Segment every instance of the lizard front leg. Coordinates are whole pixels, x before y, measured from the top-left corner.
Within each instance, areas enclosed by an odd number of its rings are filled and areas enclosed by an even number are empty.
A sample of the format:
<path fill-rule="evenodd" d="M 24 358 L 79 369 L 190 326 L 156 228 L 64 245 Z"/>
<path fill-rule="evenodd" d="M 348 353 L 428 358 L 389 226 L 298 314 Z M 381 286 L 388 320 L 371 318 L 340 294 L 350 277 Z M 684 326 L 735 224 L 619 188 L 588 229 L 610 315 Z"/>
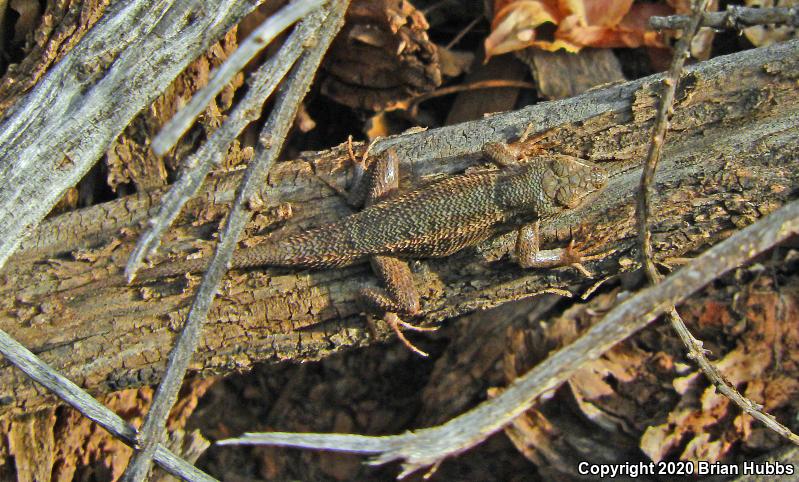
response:
<path fill-rule="evenodd" d="M 573 266 L 586 275 L 590 277 L 591 273 L 579 263 L 583 260 L 582 254 L 574 247 L 573 241 L 565 248 L 560 248 L 545 250 L 539 250 L 540 230 L 540 220 L 535 222 L 522 226 L 518 231 L 515 249 L 518 262 L 521 267 L 526 268 L 550 268 L 564 266 Z"/>
<path fill-rule="evenodd" d="M 505 168 L 518 165 L 519 161 L 518 159 L 519 155 L 518 151 L 506 144 L 501 142 L 488 142 L 482 147 L 482 154 L 498 167 Z"/>
<path fill-rule="evenodd" d="M 524 268 L 548 268 L 564 266 L 573 266 L 589 278 L 591 274 L 580 262 L 585 259 L 575 247 L 573 240 L 567 247 L 540 251 L 539 242 L 540 220 L 535 222 L 522 226 L 518 231 L 515 251 L 520 265 Z M 588 186 L 598 183 L 599 175 L 593 173 L 580 175 L 570 172 L 570 165 L 575 163 L 567 156 L 552 156 L 552 170 L 540 180 L 540 187 L 551 201 L 564 208 L 575 208 L 579 203 L 581 190 Z M 500 167 L 506 168 L 518 165 L 520 153 L 506 144 L 498 142 L 493 142 L 483 145 L 483 155 Z M 529 126 L 520 140 L 521 144 L 526 141 L 530 131 Z M 581 167 L 587 163 L 579 163 Z"/>
<path fill-rule="evenodd" d="M 431 331 L 435 329 L 415 326 L 400 319 L 399 314 L 416 315 L 419 311 L 419 295 L 414 285 L 412 274 L 407 262 L 394 257 L 379 255 L 369 258 L 374 271 L 386 286 L 386 290 L 368 288 L 362 289 L 359 294 L 362 302 L 369 312 L 383 313 L 383 318 L 406 346 L 413 351 L 423 356 L 428 355 L 416 347 L 402 333 L 402 328 L 418 331 Z M 359 182 L 353 187 L 348 200 L 351 204 L 360 203 L 368 206 L 391 195 L 398 190 L 399 178 L 399 161 L 394 149 L 389 149 L 375 160 L 369 171 L 361 173 Z"/>

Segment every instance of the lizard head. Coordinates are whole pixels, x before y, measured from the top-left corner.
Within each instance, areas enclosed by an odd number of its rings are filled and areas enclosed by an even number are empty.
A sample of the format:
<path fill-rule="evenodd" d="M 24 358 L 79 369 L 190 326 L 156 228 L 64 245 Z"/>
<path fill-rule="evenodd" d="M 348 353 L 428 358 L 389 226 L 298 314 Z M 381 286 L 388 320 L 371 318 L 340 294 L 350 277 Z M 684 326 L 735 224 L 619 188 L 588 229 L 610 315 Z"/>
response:
<path fill-rule="evenodd" d="M 607 172 L 601 167 L 591 162 L 568 156 L 558 155 L 551 158 L 550 170 L 543 176 L 542 187 L 547 196 L 558 204 L 567 208 L 574 208 L 580 205 L 586 196 L 603 188 L 607 182 Z"/>

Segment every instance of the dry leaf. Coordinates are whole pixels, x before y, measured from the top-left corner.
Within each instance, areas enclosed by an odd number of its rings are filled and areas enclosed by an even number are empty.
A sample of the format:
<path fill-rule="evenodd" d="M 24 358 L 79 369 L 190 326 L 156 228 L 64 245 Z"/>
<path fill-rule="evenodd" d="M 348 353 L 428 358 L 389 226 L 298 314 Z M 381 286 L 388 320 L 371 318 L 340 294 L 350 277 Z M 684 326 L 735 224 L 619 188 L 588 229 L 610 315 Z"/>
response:
<path fill-rule="evenodd" d="M 516 420 L 506 432 L 520 451 L 536 464 L 542 464 L 554 475 L 571 475 L 573 456 L 609 461 L 613 455 L 600 454 L 611 443 L 623 453 L 633 444 L 635 456 L 645 455 L 653 461 L 675 460 L 735 463 L 752 458 L 779 445 L 781 439 L 753 419 L 715 389 L 686 356 L 685 349 L 667 324 L 656 324 L 581 367 L 550 401 L 543 400 Z M 766 276 L 744 269 L 720 282 L 682 304 L 678 309 L 689 327 L 711 352 L 711 359 L 737 389 L 784 423 L 793 419 L 799 402 L 799 286 L 792 278 L 782 279 L 778 275 Z M 575 305 L 559 316 L 538 323 L 535 329 L 515 328 L 509 335 L 504 359 L 507 379 L 514 379 L 556 349 L 569 343 L 615 303 L 615 293 L 599 295 L 586 305 Z M 556 433 L 545 428 L 552 424 L 561 430 Z"/>
<path fill-rule="evenodd" d="M 623 47 L 633 48 L 642 46 L 665 47 L 663 36 L 648 28 L 648 18 L 653 15 L 667 15 L 674 12 L 668 5 L 645 3 L 633 4 L 631 0 L 496 0 L 495 5 L 495 14 L 492 24 L 492 32 L 485 41 L 486 57 L 523 49 L 531 46 L 549 51 L 564 49 L 571 52 L 577 52 L 584 47 L 598 47 L 602 48 Z"/>

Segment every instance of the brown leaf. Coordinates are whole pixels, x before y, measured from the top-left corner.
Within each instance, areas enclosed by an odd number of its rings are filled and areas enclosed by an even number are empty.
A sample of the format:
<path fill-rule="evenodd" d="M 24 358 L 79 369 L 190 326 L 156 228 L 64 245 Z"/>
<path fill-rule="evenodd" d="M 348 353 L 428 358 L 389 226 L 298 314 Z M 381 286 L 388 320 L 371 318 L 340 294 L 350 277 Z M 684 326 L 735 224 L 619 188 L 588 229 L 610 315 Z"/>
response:
<path fill-rule="evenodd" d="M 492 23 L 492 32 L 485 41 L 486 57 L 523 49 L 531 46 L 549 51 L 555 51 L 562 48 L 571 52 L 577 52 L 584 47 L 638 47 L 642 46 L 659 47 L 665 46 L 661 35 L 649 29 L 647 23 L 650 16 L 673 13 L 673 9 L 665 5 L 646 3 L 632 5 L 632 0 L 519 0 L 496 2 L 496 13 Z M 557 28 L 551 33 L 553 24 Z"/>

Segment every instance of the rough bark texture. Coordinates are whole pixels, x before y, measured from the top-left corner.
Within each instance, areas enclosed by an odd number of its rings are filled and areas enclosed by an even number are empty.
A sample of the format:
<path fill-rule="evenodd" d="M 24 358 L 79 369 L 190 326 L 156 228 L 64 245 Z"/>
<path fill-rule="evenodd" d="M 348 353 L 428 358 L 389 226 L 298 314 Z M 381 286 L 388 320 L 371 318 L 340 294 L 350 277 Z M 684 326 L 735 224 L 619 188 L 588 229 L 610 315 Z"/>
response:
<path fill-rule="evenodd" d="M 63 406 L 14 417 L 3 417 L 0 427 L 8 437 L 0 437 L 0 455 L 5 455 L 6 450 L 11 457 L 4 457 L 0 467 L 0 480 L 16 480 L 20 482 L 30 482 L 54 480 L 119 480 L 133 452 L 131 448 L 70 407 Z M 166 444 L 175 452 L 193 464 L 210 443 L 198 431 L 185 428 L 188 418 L 194 411 L 199 400 L 214 382 L 213 377 L 201 380 L 187 380 L 167 425 L 170 435 Z M 136 389 L 124 390 L 101 397 L 100 401 L 135 425 L 140 425 L 152 401 L 154 389 L 149 386 Z M 178 479 L 156 470 L 150 480 L 162 482 L 174 482 Z"/>
<path fill-rule="evenodd" d="M 118 273 L 158 196 L 141 194 L 57 217 L 43 223 L 5 268 L 0 289 L 0 327 L 78 383 L 96 393 L 154 383 L 160 378 L 166 354 L 187 310 L 196 282 L 179 278 L 126 286 L 96 287 L 92 282 Z M 687 255 L 776 208 L 792 196 L 799 181 L 796 81 L 799 43 L 793 43 L 716 59 L 692 70 L 685 76 L 657 184 L 654 236 L 660 260 Z M 255 270 L 230 274 L 214 304 L 193 368 L 205 374 L 245 370 L 258 360 L 315 360 L 346 346 L 365 345 L 389 333 L 380 325 L 374 338 L 355 302 L 358 288 L 377 282 L 366 265 L 329 271 Z M 405 187 L 434 171 L 456 172 L 473 161 L 480 145 L 488 140 L 513 139 L 529 121 L 547 117 L 540 125 L 558 126 L 547 141 L 557 141 L 556 151 L 594 160 L 640 160 L 654 109 L 657 83 L 645 78 L 571 99 L 443 129 L 403 136 L 383 143 L 394 145 L 407 161 L 402 167 Z M 498 261 L 511 244 L 508 236 L 480 248 L 439 260 L 427 260 L 414 264 L 416 285 L 422 295 L 423 321 L 432 323 L 555 288 L 568 289 L 593 284 L 573 269 L 523 271 L 506 258 Z M 599 279 L 634 267 L 634 194 L 641 171 L 608 164 L 616 172 L 608 188 L 592 203 L 556 225 L 544 226 L 545 244 L 563 244 L 572 234 L 590 252 L 617 250 L 603 260 L 589 265 Z M 348 211 L 329 184 L 343 186 L 348 166 L 344 148 L 275 166 L 264 194 L 269 203 L 291 203 L 293 216 L 277 235 L 327 223 Z M 165 242 L 161 252 L 180 260 L 193 251 L 209 254 L 212 238 L 239 174 L 212 178 L 199 198 L 188 207 Z M 0 361 L 1 411 L 37 408 L 53 400 L 19 372 Z M 256 219 L 246 243 L 255 242 L 270 222 L 285 211 L 268 209 Z M 452 160 L 443 165 L 436 158 Z"/>

